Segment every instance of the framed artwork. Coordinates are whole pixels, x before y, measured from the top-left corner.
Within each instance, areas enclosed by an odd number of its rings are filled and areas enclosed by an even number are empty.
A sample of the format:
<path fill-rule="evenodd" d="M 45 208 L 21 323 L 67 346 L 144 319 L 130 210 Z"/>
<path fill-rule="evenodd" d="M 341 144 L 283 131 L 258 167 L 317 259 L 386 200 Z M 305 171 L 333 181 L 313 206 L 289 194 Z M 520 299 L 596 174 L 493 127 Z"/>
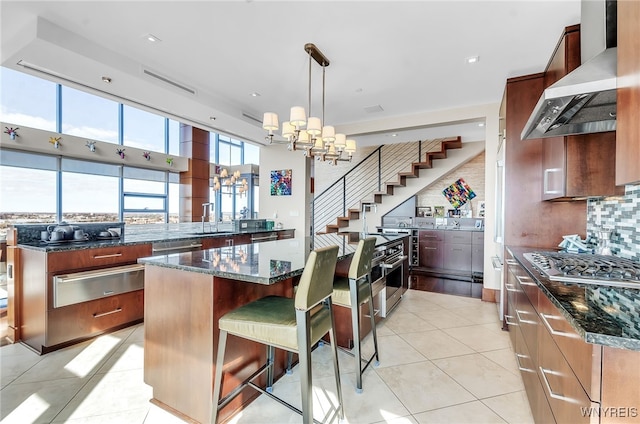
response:
<path fill-rule="evenodd" d="M 445 197 L 449 202 L 453 208 L 457 209 L 461 206 L 465 204 L 470 200 L 476 197 L 475 193 L 461 177 L 442 192 Z"/>
<path fill-rule="evenodd" d="M 432 217 L 433 215 L 433 211 L 431 206 L 425 206 L 423 207 L 417 207 L 417 211 L 416 216 L 419 217 Z"/>
<path fill-rule="evenodd" d="M 292 169 L 286 169 L 282 170 L 277 170 L 271 171 L 270 188 L 270 195 L 275 196 L 291 195 L 292 185 Z"/>
<path fill-rule="evenodd" d="M 435 206 L 434 209 L 434 217 L 444 217 L 445 215 L 445 210 L 444 206 Z"/>

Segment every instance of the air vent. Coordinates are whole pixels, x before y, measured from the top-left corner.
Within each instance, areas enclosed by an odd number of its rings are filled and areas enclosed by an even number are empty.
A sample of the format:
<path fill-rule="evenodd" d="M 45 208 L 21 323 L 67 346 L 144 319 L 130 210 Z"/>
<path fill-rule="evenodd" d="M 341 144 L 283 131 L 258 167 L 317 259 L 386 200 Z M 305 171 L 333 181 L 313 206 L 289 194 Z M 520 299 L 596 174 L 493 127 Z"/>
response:
<path fill-rule="evenodd" d="M 173 86 L 193 95 L 197 94 L 195 90 L 184 85 L 171 80 L 158 74 L 147 69 L 143 69 L 143 73 L 149 76 L 159 80 L 165 83 Z"/>
<path fill-rule="evenodd" d="M 368 113 L 376 113 L 381 112 L 384 110 L 381 105 L 376 105 L 372 106 L 366 107 L 363 109 Z"/>
<path fill-rule="evenodd" d="M 254 121 L 259 124 L 262 125 L 262 121 L 259 119 L 243 111 L 242 116 L 250 120 Z"/>

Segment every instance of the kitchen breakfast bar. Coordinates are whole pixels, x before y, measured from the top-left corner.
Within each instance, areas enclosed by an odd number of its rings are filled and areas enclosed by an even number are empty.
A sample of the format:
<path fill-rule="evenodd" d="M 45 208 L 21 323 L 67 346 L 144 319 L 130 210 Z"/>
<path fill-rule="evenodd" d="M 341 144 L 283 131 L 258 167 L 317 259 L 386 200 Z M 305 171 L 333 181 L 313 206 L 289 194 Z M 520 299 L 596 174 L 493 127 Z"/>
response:
<path fill-rule="evenodd" d="M 292 297 L 310 251 L 324 246 L 339 245 L 337 275 L 345 275 L 360 237 L 357 233 L 346 236 L 320 235 L 313 238 L 280 240 L 254 244 L 239 245 L 137 259 L 145 266 L 144 322 L 145 326 L 144 381 L 153 388 L 153 403 L 191 422 L 209 422 L 213 406 L 213 383 L 219 331 L 217 322 L 221 316 L 242 305 L 269 295 Z M 226 371 L 223 377 L 222 396 L 226 395 L 229 391 L 256 371 L 266 358 L 265 346 L 239 338 L 229 337 L 225 357 Z M 219 421 L 224 421 L 256 398 L 260 393 L 248 387 L 218 413 Z M 274 368 L 275 379 L 280 377 L 285 373 L 286 352 L 277 349 Z M 407 236 L 367 235 L 376 237 L 376 246 L 380 247 Z M 264 385 L 264 376 L 256 383 Z"/>

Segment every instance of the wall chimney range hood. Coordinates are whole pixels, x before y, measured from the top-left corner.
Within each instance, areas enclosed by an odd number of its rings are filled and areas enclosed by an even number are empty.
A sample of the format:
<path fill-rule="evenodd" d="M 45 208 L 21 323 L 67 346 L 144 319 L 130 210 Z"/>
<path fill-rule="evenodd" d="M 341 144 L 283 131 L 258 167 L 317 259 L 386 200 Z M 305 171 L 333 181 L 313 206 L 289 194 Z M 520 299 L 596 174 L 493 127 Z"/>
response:
<path fill-rule="evenodd" d="M 549 137 L 612 131 L 616 128 L 617 21 L 617 5 L 615 0 L 598 1 L 582 0 L 581 7 L 581 60 L 583 64 L 547 88 L 537 103 L 521 134 L 522 140 Z"/>

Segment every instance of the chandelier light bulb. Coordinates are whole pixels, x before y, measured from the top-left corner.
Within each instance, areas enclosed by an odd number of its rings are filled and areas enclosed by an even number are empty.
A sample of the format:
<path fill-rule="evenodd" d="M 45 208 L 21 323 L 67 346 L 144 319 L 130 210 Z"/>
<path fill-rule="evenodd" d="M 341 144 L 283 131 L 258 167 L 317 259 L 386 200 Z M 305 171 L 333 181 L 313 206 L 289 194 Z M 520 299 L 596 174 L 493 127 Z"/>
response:
<path fill-rule="evenodd" d="M 270 132 L 275 131 L 279 129 L 278 116 L 276 113 L 269 112 L 265 112 L 263 116 L 263 129 L 267 130 Z"/>
<path fill-rule="evenodd" d="M 335 148 L 342 152 L 346 146 L 346 136 L 345 134 L 337 133 L 339 134 L 335 134 L 335 143 L 334 141 Z"/>
<path fill-rule="evenodd" d="M 298 129 L 304 127 L 306 123 L 306 115 L 304 107 L 299 106 L 295 106 L 291 108 L 290 115 L 290 124 L 294 126 Z"/>
<path fill-rule="evenodd" d="M 313 136 L 321 134 L 321 122 L 320 118 L 314 117 L 309 117 L 307 124 L 307 128 L 306 132 Z"/>
<path fill-rule="evenodd" d="M 293 136 L 295 132 L 295 128 L 289 121 L 285 121 L 282 125 L 282 136 L 288 139 L 289 139 Z"/>
<path fill-rule="evenodd" d="M 324 126 L 322 129 L 322 138 L 325 143 L 332 142 L 335 140 L 335 130 L 333 126 Z"/>

